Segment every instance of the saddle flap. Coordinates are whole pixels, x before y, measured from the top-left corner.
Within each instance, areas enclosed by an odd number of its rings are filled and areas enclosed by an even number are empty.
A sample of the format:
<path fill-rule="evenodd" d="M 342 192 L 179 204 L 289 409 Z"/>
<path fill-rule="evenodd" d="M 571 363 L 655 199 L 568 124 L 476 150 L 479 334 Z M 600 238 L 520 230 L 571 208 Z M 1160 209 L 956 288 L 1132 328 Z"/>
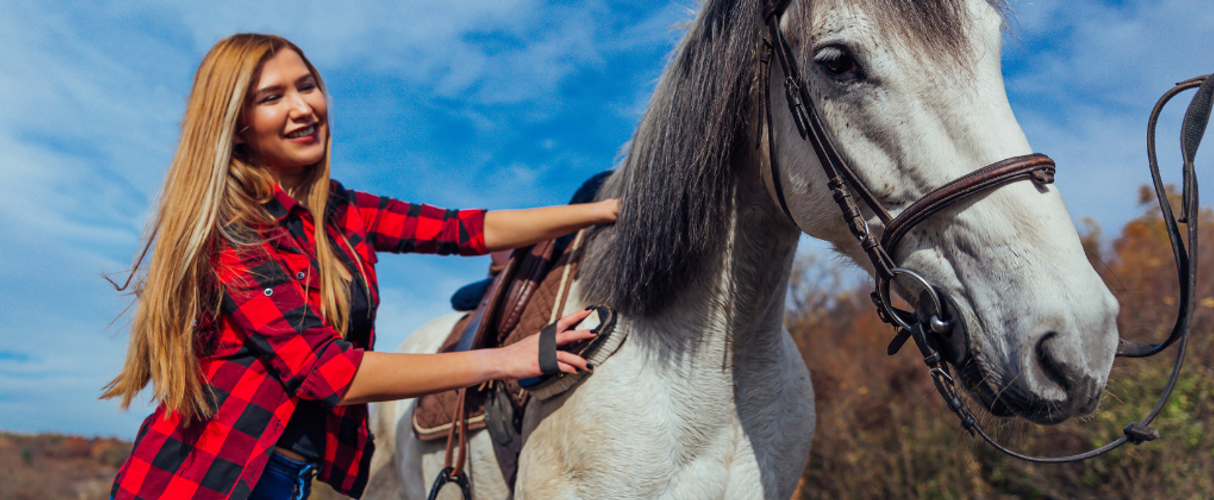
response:
<path fill-rule="evenodd" d="M 458 404 L 459 391 L 447 391 L 425 395 L 418 398 L 412 417 L 412 425 L 418 438 L 425 441 L 441 439 L 445 439 L 449 434 Z M 465 406 L 469 431 L 478 430 L 485 427 L 484 407 L 485 397 L 480 391 L 470 390 Z M 470 313 L 458 322 L 438 352 L 454 352 L 463 334 L 471 324 L 473 317 Z"/>

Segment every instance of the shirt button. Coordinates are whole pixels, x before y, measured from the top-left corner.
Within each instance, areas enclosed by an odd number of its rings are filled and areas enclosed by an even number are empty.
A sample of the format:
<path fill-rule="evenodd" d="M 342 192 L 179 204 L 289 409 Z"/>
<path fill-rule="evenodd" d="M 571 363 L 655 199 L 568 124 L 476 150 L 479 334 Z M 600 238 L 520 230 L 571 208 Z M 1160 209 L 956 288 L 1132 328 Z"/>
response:
<path fill-rule="evenodd" d="M 273 289 L 271 288 L 265 288 L 263 292 L 266 297 L 269 297 L 273 295 Z"/>
<path fill-rule="evenodd" d="M 305 277 L 306 276 L 304 272 L 300 271 L 302 272 L 298 272 L 295 277 L 300 280 L 303 280 Z"/>

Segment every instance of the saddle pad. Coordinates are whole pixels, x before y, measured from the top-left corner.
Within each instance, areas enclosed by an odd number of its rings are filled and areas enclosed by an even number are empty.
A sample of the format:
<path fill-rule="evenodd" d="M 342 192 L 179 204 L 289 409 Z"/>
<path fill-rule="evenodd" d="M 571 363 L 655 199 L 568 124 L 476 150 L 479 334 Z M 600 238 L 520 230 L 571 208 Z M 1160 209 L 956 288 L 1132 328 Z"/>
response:
<path fill-rule="evenodd" d="M 418 438 L 426 441 L 446 438 L 451 430 L 458 402 L 458 391 L 446 391 L 439 393 L 425 395 L 419 398 L 412 417 L 412 425 Z M 486 427 L 484 412 L 485 396 L 481 391 L 470 390 L 466 404 L 467 423 L 469 432 Z M 439 352 L 454 352 L 462 334 L 473 318 L 470 313 L 456 323 Z"/>

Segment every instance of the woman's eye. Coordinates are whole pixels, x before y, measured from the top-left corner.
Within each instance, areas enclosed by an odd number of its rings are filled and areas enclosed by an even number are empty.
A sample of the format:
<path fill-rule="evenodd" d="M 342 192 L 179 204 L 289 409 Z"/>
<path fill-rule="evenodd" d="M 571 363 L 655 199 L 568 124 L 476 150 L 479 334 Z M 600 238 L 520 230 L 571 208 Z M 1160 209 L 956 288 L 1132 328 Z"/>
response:
<path fill-rule="evenodd" d="M 277 101 L 280 97 L 279 95 L 270 95 L 265 97 L 259 102 L 263 104 L 270 103 Z"/>
<path fill-rule="evenodd" d="M 848 51 L 840 47 L 835 46 L 832 46 L 821 49 L 815 57 L 815 63 L 828 72 L 837 76 L 853 76 L 859 78 L 863 78 L 863 73 L 857 62 Z"/>

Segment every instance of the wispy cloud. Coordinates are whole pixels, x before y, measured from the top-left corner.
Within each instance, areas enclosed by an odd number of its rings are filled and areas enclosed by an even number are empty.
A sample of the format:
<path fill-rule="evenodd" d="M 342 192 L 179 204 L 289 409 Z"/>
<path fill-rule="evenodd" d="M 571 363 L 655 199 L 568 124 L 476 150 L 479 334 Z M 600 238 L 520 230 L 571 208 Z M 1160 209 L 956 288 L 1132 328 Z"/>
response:
<path fill-rule="evenodd" d="M 1106 227 L 1116 228 L 1140 212 L 1135 205 L 1137 186 L 1150 182 L 1146 167 L 1145 133 L 1147 118 L 1157 98 L 1178 81 L 1214 71 L 1214 12 L 1206 2 L 1174 0 L 1131 0 L 1123 2 L 1071 2 L 1056 0 L 1012 3 L 1019 23 L 1017 36 L 1004 48 L 1008 90 L 1019 119 L 1036 150 L 1053 156 L 1059 163 L 1058 183 L 1074 217 L 1092 216 Z M 1179 158 L 1176 148 L 1180 117 L 1188 99 L 1177 99 L 1159 123 L 1161 165 L 1168 170 L 1165 178 L 1177 183 Z M 1205 164 L 1212 157 L 1207 148 L 1198 159 Z"/>

